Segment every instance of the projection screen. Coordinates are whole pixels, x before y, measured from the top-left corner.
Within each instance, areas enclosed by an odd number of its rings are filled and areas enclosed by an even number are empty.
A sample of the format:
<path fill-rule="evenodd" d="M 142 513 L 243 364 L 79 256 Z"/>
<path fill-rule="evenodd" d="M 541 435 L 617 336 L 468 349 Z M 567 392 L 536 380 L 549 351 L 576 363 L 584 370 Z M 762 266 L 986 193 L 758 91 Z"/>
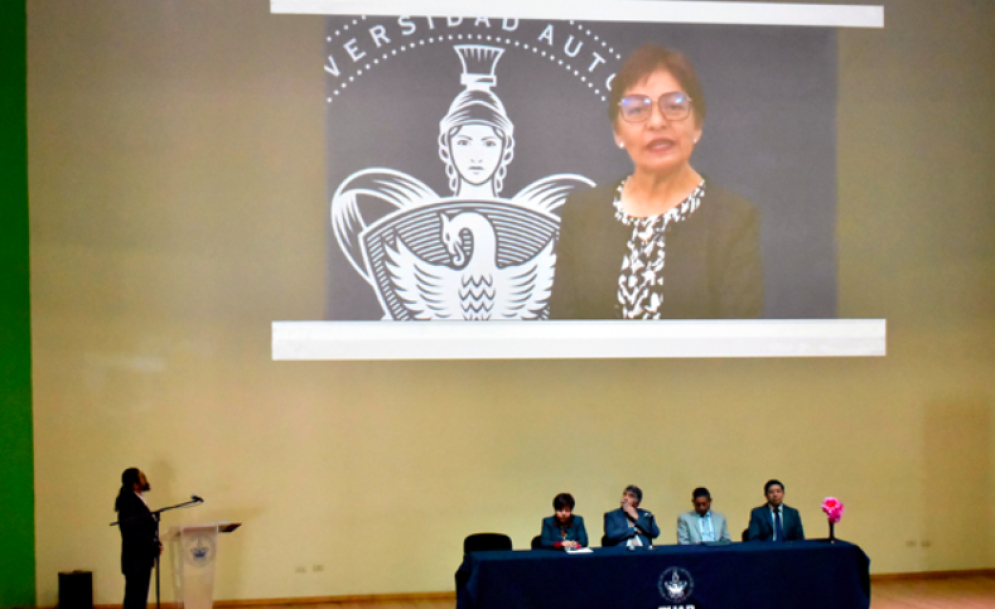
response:
<path fill-rule="evenodd" d="M 273 322 L 274 360 L 509 358 L 873 356 L 885 355 L 885 319 L 837 319 L 836 208 L 836 27 L 884 27 L 882 7 L 734 2 L 617 1 L 584 3 L 366 2 L 272 0 L 271 12 L 325 19 L 325 55 L 321 73 L 326 89 L 326 175 L 328 208 L 325 320 Z M 667 225 L 668 258 L 660 251 L 659 320 L 626 319 L 625 299 L 606 308 L 601 293 L 613 298 L 622 255 L 603 234 L 620 234 L 612 216 L 612 193 L 634 169 L 628 153 L 617 144 L 608 110 L 612 80 L 628 55 L 648 43 L 677 51 L 688 59 L 701 83 L 701 121 L 690 164 L 704 177 L 701 204 Z M 735 210 L 747 210 L 750 221 L 738 222 Z"/>

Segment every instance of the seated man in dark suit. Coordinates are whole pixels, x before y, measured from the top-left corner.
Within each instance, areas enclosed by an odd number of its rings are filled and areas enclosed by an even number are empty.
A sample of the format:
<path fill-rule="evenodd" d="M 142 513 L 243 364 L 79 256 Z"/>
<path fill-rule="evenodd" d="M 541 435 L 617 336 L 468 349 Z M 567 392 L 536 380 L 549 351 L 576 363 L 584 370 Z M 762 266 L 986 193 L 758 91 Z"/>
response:
<path fill-rule="evenodd" d="M 650 512 L 638 508 L 642 498 L 642 491 L 636 485 L 628 485 L 623 493 L 620 509 L 606 513 L 604 517 L 604 524 L 605 546 L 625 545 L 631 547 L 652 546 L 652 540 L 661 534 L 653 516 Z"/>
<path fill-rule="evenodd" d="M 770 480 L 765 484 L 764 491 L 768 504 L 752 509 L 747 537 L 747 541 L 773 541 L 778 542 L 804 539 L 804 532 L 800 516 L 797 510 L 783 504 L 784 490 L 783 484 L 777 480 Z"/>

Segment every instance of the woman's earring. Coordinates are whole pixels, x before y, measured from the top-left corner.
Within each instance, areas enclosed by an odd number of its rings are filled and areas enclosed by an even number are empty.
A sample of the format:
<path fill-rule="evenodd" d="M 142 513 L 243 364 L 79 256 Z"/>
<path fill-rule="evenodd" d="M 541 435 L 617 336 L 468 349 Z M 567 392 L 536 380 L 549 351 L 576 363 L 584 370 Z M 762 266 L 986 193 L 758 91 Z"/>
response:
<path fill-rule="evenodd" d="M 624 142 L 620 141 L 616 143 L 620 149 L 624 148 L 625 146 Z"/>

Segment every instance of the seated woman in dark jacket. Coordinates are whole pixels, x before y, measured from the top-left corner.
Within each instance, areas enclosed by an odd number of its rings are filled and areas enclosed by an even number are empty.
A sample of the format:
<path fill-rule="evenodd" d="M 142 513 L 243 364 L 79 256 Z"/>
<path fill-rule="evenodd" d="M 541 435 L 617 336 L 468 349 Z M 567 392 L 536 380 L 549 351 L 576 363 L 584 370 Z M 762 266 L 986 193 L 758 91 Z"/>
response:
<path fill-rule="evenodd" d="M 588 546 L 588 538 L 582 516 L 572 514 L 575 503 L 574 498 L 568 493 L 560 493 L 553 500 L 555 515 L 544 518 L 542 523 L 541 544 L 543 548 L 552 548 L 575 549 Z"/>

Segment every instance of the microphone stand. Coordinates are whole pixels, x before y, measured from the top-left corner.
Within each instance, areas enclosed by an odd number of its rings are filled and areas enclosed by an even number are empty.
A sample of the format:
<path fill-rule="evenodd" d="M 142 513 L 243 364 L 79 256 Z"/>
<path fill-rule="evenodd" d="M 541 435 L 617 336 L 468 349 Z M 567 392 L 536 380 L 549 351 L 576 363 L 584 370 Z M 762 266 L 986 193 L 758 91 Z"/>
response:
<path fill-rule="evenodd" d="M 203 503 L 203 499 L 195 496 L 189 501 L 162 508 L 150 512 L 155 524 L 154 535 L 154 539 L 158 550 L 154 560 L 155 580 L 156 604 L 156 609 L 161 609 L 160 596 L 160 562 L 161 546 L 159 528 L 161 514 L 166 511 L 183 508 Z M 142 515 L 110 523 L 110 526 L 119 526 L 123 523 L 141 519 L 147 516 Z"/>

